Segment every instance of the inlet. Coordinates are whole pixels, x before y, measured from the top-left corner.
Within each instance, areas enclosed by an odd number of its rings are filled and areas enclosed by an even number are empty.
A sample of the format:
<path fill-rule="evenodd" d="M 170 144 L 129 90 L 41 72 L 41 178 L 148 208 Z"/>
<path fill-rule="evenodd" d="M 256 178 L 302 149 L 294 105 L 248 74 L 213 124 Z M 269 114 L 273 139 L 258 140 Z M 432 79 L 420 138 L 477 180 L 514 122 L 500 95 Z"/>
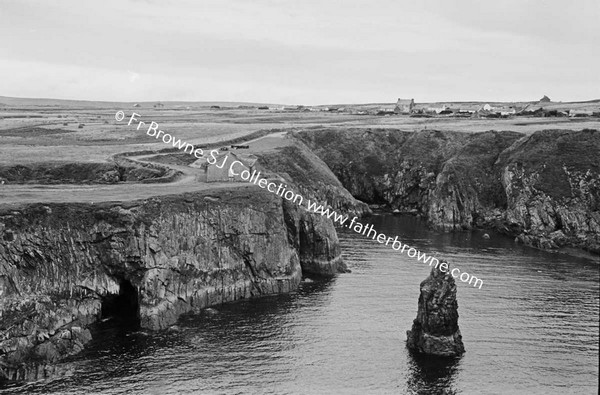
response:
<path fill-rule="evenodd" d="M 119 292 L 116 296 L 115 294 L 108 295 L 102 299 L 101 320 L 111 319 L 119 323 L 120 326 L 139 328 L 139 302 L 137 289 L 133 286 L 129 280 L 125 279 L 121 279 L 119 283 Z"/>

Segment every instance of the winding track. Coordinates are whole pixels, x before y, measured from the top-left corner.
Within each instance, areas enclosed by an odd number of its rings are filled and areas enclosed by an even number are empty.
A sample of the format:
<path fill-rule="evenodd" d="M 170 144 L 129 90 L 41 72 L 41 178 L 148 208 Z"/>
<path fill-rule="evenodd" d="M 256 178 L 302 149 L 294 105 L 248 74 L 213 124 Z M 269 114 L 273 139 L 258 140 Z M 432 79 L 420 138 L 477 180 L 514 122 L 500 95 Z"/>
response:
<path fill-rule="evenodd" d="M 156 163 L 180 171 L 184 174 L 172 183 L 132 183 L 83 185 L 77 184 L 8 184 L 0 185 L 0 206 L 37 203 L 92 203 L 116 201 L 132 201 L 157 196 L 176 195 L 188 192 L 234 188 L 249 186 L 247 182 L 216 182 L 206 183 L 197 181 L 197 177 L 202 170 L 185 166 L 160 163 Z M 284 137 L 287 132 L 279 132 L 273 134 L 250 140 L 243 143 L 251 146 L 249 152 L 258 152 L 286 145 Z M 155 163 L 147 159 L 158 154 L 130 156 L 127 158 L 139 162 Z"/>

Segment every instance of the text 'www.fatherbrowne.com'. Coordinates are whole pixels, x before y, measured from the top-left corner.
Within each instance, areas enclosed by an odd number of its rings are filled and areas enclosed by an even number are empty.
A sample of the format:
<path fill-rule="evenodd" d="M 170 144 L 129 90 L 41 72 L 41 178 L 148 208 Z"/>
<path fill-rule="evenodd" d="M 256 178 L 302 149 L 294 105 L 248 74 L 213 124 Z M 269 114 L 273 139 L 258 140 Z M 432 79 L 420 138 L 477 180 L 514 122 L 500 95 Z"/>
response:
<path fill-rule="evenodd" d="M 210 156 L 205 159 L 209 165 L 214 165 L 221 169 L 227 165 L 230 177 L 238 176 L 243 180 L 256 185 L 287 200 L 295 203 L 310 212 L 315 213 L 333 220 L 333 222 L 351 229 L 355 232 L 373 239 L 382 244 L 389 245 L 396 251 L 405 252 L 410 257 L 427 264 L 435 266 L 445 273 L 450 272 L 453 277 L 480 289 L 484 285 L 482 280 L 466 272 L 461 272 L 459 268 L 455 267 L 450 270 L 447 262 L 440 263 L 438 259 L 427 254 L 398 240 L 398 236 L 392 238 L 374 230 L 372 224 L 365 225 L 357 221 L 358 217 L 354 217 L 347 223 L 349 218 L 316 202 L 312 202 L 301 195 L 287 188 L 287 184 L 278 183 L 260 177 L 261 173 L 254 170 L 250 172 L 240 161 L 235 160 L 228 164 L 229 155 L 217 164 L 217 158 L 220 153 L 216 150 L 210 150 Z M 158 129 L 158 124 L 152 121 L 148 126 L 146 134 L 157 139 L 161 137 L 165 144 L 171 144 L 175 147 L 194 155 L 197 159 L 205 157 L 203 150 Z M 135 116 L 141 117 L 134 112 L 129 119 L 128 126 L 134 121 L 138 121 L 137 130 L 146 125 L 143 121 L 139 121 Z M 115 116 L 116 121 L 122 121 L 125 117 L 124 111 L 118 111 Z"/>

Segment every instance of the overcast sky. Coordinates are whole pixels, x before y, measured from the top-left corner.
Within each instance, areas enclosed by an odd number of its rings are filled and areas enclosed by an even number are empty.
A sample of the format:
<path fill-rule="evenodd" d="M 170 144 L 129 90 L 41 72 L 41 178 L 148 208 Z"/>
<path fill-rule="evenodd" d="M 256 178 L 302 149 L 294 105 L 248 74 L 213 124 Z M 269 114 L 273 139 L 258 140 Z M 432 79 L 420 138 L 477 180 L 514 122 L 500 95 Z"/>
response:
<path fill-rule="evenodd" d="M 191 0 L 185 1 L 153 0 L 65 1 L 0 0 L 0 95 L 8 96 L 121 101 L 171 100 L 242 101 L 299 104 L 391 102 L 399 98 L 415 98 L 416 102 L 462 100 L 537 100 L 545 94 L 557 101 L 600 99 L 600 0 L 558 1 L 519 1 L 327 0 Z"/>

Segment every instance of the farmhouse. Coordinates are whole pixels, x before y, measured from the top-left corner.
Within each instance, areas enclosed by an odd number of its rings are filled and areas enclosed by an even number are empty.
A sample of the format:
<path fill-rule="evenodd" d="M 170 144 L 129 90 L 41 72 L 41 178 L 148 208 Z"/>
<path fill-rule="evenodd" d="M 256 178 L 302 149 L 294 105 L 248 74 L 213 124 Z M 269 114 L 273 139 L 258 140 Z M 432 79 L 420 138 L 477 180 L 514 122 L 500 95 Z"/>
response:
<path fill-rule="evenodd" d="M 397 114 L 408 114 L 412 113 L 415 105 L 414 100 L 415 99 L 401 99 L 399 98 L 395 107 L 394 112 Z"/>

